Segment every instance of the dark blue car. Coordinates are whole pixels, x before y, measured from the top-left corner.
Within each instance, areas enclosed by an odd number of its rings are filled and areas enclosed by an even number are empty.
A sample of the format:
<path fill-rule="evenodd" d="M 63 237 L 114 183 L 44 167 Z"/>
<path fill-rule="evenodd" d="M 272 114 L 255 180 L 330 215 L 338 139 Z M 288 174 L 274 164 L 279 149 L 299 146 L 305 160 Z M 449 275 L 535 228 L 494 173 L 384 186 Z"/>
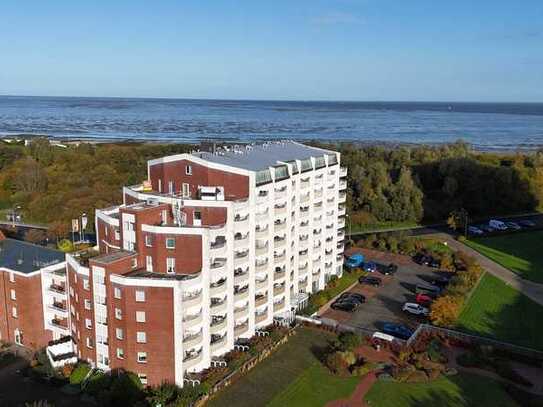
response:
<path fill-rule="evenodd" d="M 371 262 L 366 262 L 363 267 L 364 271 L 371 273 L 376 272 L 377 270 L 377 264 L 373 262 L 369 261 Z"/>
<path fill-rule="evenodd" d="M 391 335 L 400 339 L 406 340 L 410 338 L 413 333 L 413 331 L 404 325 L 392 323 L 386 323 L 383 325 L 382 332 Z"/>

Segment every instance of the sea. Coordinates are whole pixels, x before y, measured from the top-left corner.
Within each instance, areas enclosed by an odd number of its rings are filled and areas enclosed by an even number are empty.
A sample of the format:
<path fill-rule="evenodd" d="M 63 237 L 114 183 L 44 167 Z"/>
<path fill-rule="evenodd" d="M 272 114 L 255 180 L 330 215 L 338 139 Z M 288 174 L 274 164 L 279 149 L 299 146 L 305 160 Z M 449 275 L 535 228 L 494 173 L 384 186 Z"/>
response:
<path fill-rule="evenodd" d="M 359 102 L 337 101 L 277 101 L 123 98 L 0 96 L 0 135 L 43 135 L 51 137 L 100 141 L 107 140 L 123 140 L 192 143 L 204 140 L 221 140 L 233 142 L 251 142 L 280 139 L 333 141 L 334 142 L 349 141 L 374 144 L 405 144 L 420 143 L 433 145 L 463 140 L 475 149 L 489 151 L 534 150 L 543 146 L 543 103 L 471 103 L 449 102 Z"/>

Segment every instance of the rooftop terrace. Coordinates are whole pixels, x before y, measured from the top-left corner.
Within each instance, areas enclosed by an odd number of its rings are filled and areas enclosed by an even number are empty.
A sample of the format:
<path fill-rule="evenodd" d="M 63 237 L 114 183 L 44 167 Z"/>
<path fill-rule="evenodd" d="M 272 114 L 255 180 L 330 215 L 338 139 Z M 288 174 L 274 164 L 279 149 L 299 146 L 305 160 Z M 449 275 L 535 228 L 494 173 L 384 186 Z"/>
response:
<path fill-rule="evenodd" d="M 227 150 L 223 148 L 216 153 L 206 152 L 193 153 L 204 160 L 233 167 L 254 171 L 266 169 L 271 166 L 275 166 L 280 162 L 286 162 L 296 160 L 304 160 L 309 158 L 322 156 L 326 154 L 330 154 L 330 151 L 308 146 L 292 141 L 278 141 L 255 145 L 240 146 L 236 148 L 230 146 Z"/>

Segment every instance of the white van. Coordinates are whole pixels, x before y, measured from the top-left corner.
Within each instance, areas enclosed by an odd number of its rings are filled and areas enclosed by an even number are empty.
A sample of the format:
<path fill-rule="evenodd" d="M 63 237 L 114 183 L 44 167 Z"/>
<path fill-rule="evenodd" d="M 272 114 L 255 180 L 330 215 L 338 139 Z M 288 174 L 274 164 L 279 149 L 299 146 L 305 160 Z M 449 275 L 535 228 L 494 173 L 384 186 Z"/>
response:
<path fill-rule="evenodd" d="M 505 223 L 499 220 L 490 220 L 489 222 L 489 226 L 497 230 L 506 230 L 508 229 Z"/>

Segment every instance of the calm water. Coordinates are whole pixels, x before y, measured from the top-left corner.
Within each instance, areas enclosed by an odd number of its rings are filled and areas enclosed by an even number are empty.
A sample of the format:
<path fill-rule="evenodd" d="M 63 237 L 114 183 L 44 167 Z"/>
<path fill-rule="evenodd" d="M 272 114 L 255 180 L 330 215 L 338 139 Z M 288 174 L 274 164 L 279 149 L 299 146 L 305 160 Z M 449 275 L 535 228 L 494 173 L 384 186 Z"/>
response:
<path fill-rule="evenodd" d="M 543 104 L 444 103 L 378 102 L 313 102 L 144 99 L 32 97 L 0 97 L 0 134 L 44 134 L 52 136 L 69 136 L 92 139 L 136 139 L 190 142 L 204 138 L 220 138 L 240 141 L 283 138 L 298 139 L 349 140 L 415 143 L 436 143 L 451 142 L 461 138 L 480 149 L 531 149 L 543 145 Z"/>

